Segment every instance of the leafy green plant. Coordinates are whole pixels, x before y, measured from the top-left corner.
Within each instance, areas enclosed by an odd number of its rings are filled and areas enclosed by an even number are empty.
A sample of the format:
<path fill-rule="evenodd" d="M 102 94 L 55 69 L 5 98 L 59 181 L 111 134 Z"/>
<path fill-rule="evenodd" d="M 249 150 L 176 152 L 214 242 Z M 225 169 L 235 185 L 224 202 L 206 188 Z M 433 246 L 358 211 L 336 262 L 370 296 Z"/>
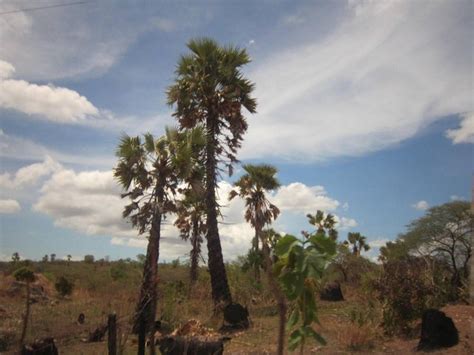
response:
<path fill-rule="evenodd" d="M 298 346 L 303 354 L 305 344 L 308 338 L 312 338 L 324 345 L 326 341 L 321 335 L 314 330 L 312 326 L 314 322 L 319 323 L 317 314 L 316 295 L 318 280 L 320 280 L 326 267 L 336 252 L 336 244 L 333 231 L 334 223 L 329 223 L 326 227 L 320 228 L 314 233 L 303 233 L 305 239 L 300 239 L 292 235 L 286 235 L 277 241 L 274 252 L 278 259 L 275 265 L 275 271 L 278 275 L 282 290 L 287 298 L 291 303 L 291 313 L 287 322 L 287 328 L 290 332 L 288 347 L 290 351 L 294 351 Z"/>

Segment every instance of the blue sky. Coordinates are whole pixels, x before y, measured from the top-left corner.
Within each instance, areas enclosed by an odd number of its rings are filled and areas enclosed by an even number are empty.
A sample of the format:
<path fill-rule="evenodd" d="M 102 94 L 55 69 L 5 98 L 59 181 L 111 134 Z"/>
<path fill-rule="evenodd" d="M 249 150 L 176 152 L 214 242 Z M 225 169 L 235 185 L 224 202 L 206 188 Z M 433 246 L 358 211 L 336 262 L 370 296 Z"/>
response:
<path fill-rule="evenodd" d="M 7 260 L 16 250 L 25 258 L 38 259 L 48 252 L 81 258 L 86 254 L 112 258 L 131 257 L 143 252 L 146 242 L 121 217 L 123 202 L 111 172 L 115 162 L 114 151 L 121 133 L 162 133 L 165 126 L 174 124 L 164 90 L 173 82 L 175 65 L 191 37 L 209 36 L 222 43 L 245 47 L 253 60 L 244 70 L 247 77 L 255 82 L 258 114 L 248 115 L 249 129 L 238 157 L 244 162 L 268 162 L 278 167 L 282 187 L 269 197 L 283 212 L 274 226 L 278 231 L 296 233 L 308 228 L 305 215 L 322 209 L 337 216 L 341 240 L 348 231 L 359 231 L 367 236 L 374 249 L 367 256 L 376 257 L 379 246 L 396 237 L 412 219 L 422 216 L 426 208 L 455 199 L 470 199 L 473 167 L 474 121 L 472 91 L 472 1 L 266 1 L 131 2 L 93 1 L 84 4 L 29 11 L 30 1 L 3 1 L 0 5 L 0 234 L 0 257 Z M 234 178 L 225 177 L 219 188 L 226 218 L 220 229 L 225 258 L 229 260 L 247 251 L 253 232 L 242 220 L 243 201 L 225 202 Z M 170 224 L 164 227 L 161 257 L 168 260 L 185 255 L 190 247 L 180 241 Z M 52 1 L 35 1 L 35 7 L 50 6 Z"/>

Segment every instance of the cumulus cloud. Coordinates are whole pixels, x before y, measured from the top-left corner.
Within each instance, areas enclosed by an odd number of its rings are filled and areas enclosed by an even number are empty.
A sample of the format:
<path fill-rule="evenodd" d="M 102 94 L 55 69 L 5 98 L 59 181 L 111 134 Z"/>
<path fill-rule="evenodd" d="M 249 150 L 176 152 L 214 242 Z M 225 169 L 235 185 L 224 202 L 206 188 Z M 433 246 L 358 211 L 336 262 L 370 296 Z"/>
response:
<path fill-rule="evenodd" d="M 17 200 L 9 199 L 1 199 L 0 202 L 0 214 L 11 214 L 19 212 L 21 209 L 20 205 Z"/>
<path fill-rule="evenodd" d="M 256 96 L 259 100 L 258 116 L 253 120 L 242 149 L 243 158 L 259 158 L 263 156 L 302 161 L 315 161 L 337 156 L 356 156 L 382 149 L 414 136 L 422 129 L 435 121 L 452 114 L 472 111 L 472 54 L 472 31 L 471 2 L 462 0 L 453 2 L 381 1 L 351 2 L 331 33 L 321 39 L 303 34 L 290 48 L 275 48 L 267 59 L 258 61 L 249 76 L 256 84 Z M 464 140 L 471 136 L 460 132 L 450 132 L 452 139 Z M 273 127 L 270 135 L 267 127 Z"/>
<path fill-rule="evenodd" d="M 455 201 L 464 200 L 464 198 L 460 196 L 456 195 L 451 195 L 450 198 L 451 201 Z"/>
<path fill-rule="evenodd" d="M 5 79 L 6 79 L 12 76 L 15 71 L 15 69 L 13 65 L 5 61 L 1 60 L 0 61 L 0 80 Z"/>
<path fill-rule="evenodd" d="M 423 211 L 428 209 L 429 207 L 429 206 L 428 202 L 424 200 L 420 200 L 411 206 L 417 210 Z"/>
<path fill-rule="evenodd" d="M 446 131 L 446 136 L 452 140 L 453 144 L 468 143 L 474 143 L 474 112 L 470 112 L 461 115 L 460 127 L 456 129 L 451 129 Z"/>
<path fill-rule="evenodd" d="M 22 188 L 26 186 L 30 186 L 35 184 L 42 178 L 47 176 L 56 171 L 60 170 L 62 167 L 59 163 L 49 156 L 47 156 L 44 161 L 40 163 L 36 163 L 20 168 L 14 175 L 7 173 L 0 174 L 0 188 L 11 189 L 18 188 Z"/>
<path fill-rule="evenodd" d="M 7 79 L 13 73 L 14 69 L 11 64 L 2 61 L 0 64 L 0 108 L 16 110 L 35 117 L 61 123 L 70 123 L 82 120 L 89 116 L 95 116 L 99 114 L 99 110 L 83 96 L 72 90 L 52 85 L 38 85 L 22 80 Z"/>
<path fill-rule="evenodd" d="M 280 188 L 272 198 L 272 201 L 283 211 L 289 211 L 303 213 L 314 213 L 315 210 L 331 211 L 335 210 L 339 205 L 338 201 L 327 196 L 327 193 L 323 186 L 308 186 L 299 182 L 294 182 Z"/>
<path fill-rule="evenodd" d="M 337 228 L 343 230 L 348 230 L 348 229 L 356 227 L 358 224 L 355 219 L 344 217 L 340 217 L 336 215 L 335 217 L 336 223 Z"/>
<path fill-rule="evenodd" d="M 111 237 L 111 244 L 140 248 L 145 248 L 147 241 L 145 236 L 137 236 L 137 232 L 127 221 L 122 218 L 122 211 L 127 201 L 120 198 L 121 189 L 114 179 L 112 171 L 89 171 L 77 172 L 73 170 L 61 168 L 55 171 L 41 189 L 41 193 L 39 198 L 32 208 L 36 211 L 47 215 L 53 219 L 56 226 L 71 229 L 89 235 L 99 235 Z M 229 260 L 247 252 L 255 232 L 244 219 L 244 201 L 238 197 L 228 202 L 228 196 L 233 186 L 224 180 L 218 184 L 218 202 L 222 209 L 223 218 L 220 222 L 220 231 L 222 247 L 225 258 Z M 295 183 L 282 187 L 283 193 L 278 192 L 273 196 L 269 196 L 274 203 L 278 203 L 283 213 L 290 212 L 290 218 L 297 213 L 301 215 L 310 212 L 314 213 L 317 209 L 334 210 L 338 205 L 337 201 L 330 198 L 322 186 L 315 186 L 309 187 L 301 183 Z M 189 251 L 189 245 L 180 239 L 177 229 L 172 225 L 175 218 L 171 217 L 166 220 L 162 230 L 161 254 L 164 259 L 171 259 L 186 255 Z M 357 226 L 357 222 L 350 218 L 336 216 L 337 228 L 346 229 Z M 295 196 L 302 205 L 298 206 L 295 201 Z"/>

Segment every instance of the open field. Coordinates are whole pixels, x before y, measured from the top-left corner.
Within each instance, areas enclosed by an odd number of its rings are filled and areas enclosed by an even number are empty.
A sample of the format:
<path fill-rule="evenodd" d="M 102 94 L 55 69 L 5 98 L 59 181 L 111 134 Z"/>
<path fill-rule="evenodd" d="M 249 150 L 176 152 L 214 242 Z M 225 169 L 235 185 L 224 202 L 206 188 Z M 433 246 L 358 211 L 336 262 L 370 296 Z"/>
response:
<path fill-rule="evenodd" d="M 83 262 L 34 263 L 32 267 L 39 271 L 37 284 L 44 288 L 44 297 L 39 297 L 32 306 L 29 330 L 27 334 L 27 341 L 53 335 L 61 354 L 107 354 L 107 342 L 87 343 L 83 341 L 89 333 L 105 322 L 109 313 L 116 312 L 118 317 L 120 346 L 124 354 L 136 354 L 136 336 L 130 334 L 130 317 L 134 309 L 141 277 L 141 265 L 137 263 L 117 262 L 87 264 Z M 379 304 L 367 302 L 369 297 L 360 290 L 344 285 L 342 287 L 346 300 L 341 302 L 319 301 L 318 306 L 321 325 L 317 327 L 328 343 L 325 347 L 313 342 L 306 344 L 305 353 L 343 354 L 357 351 L 361 353 L 387 353 L 400 354 L 414 351 L 420 329 L 419 323 L 413 325 L 413 336 L 408 338 L 386 337 L 380 325 L 381 312 Z M 229 278 L 235 301 L 248 306 L 252 323 L 250 329 L 231 334 L 232 339 L 225 345 L 225 354 L 271 354 L 275 352 L 278 320 L 276 306 L 265 285 L 258 286 L 253 283 L 251 275 L 244 273 L 236 266 L 229 265 Z M 171 330 L 190 319 L 197 319 L 209 328 L 219 329 L 220 321 L 211 317 L 212 309 L 208 273 L 201 268 L 199 282 L 190 293 L 187 288 L 188 280 L 187 266 L 160 265 L 159 297 L 157 318 L 162 318 L 163 328 Z M 13 278 L 8 276 L 10 265 L 3 264 L 0 279 L 0 332 L 5 336 L 10 336 L 9 341 L 12 345 L 7 353 L 14 353 L 21 328 L 21 319 L 25 301 L 23 291 L 12 291 Z M 460 344 L 438 353 L 471 354 L 474 348 L 472 329 L 474 307 L 463 305 L 449 305 L 443 309 L 454 321 L 460 332 Z M 75 287 L 71 297 L 59 298 L 54 288 L 54 282 L 61 275 L 74 281 Z M 77 324 L 77 318 L 80 313 L 85 313 L 85 324 Z"/>

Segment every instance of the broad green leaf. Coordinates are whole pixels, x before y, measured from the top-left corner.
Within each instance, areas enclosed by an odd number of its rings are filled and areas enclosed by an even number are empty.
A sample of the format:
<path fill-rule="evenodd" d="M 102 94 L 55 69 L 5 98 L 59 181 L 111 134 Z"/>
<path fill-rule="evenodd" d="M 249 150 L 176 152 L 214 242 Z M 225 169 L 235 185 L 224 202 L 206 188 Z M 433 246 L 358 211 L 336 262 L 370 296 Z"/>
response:
<path fill-rule="evenodd" d="M 286 235 L 280 239 L 277 243 L 275 247 L 275 251 L 276 255 L 281 256 L 282 256 L 287 253 L 291 249 L 292 245 L 298 242 L 298 239 L 294 236 L 290 235 Z"/>

